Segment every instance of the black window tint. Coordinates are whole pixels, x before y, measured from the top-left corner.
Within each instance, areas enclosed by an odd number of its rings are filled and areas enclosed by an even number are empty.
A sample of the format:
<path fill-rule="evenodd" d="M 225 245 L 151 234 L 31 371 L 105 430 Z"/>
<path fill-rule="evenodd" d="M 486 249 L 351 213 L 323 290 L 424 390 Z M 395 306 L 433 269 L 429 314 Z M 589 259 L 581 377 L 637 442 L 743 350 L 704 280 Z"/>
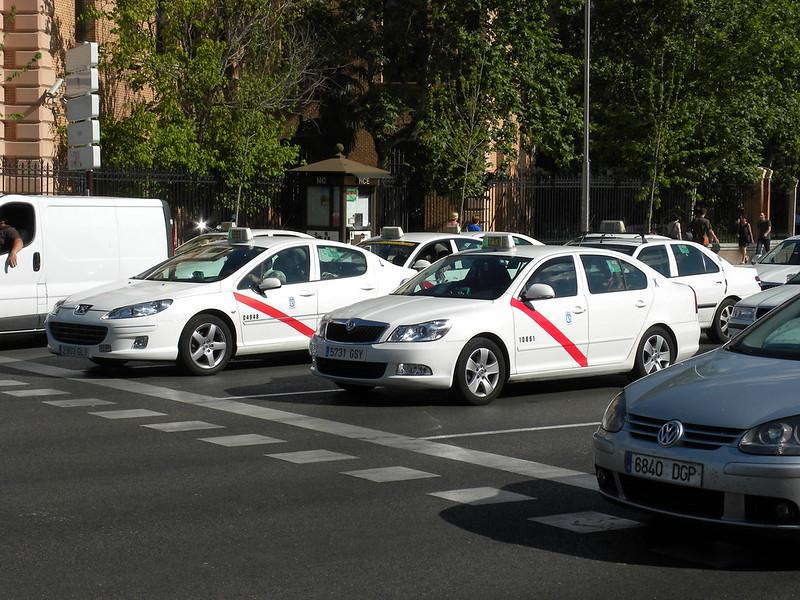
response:
<path fill-rule="evenodd" d="M 614 292 L 625 291 L 625 282 L 623 278 L 623 270 L 619 260 L 615 258 L 604 256 L 586 255 L 582 255 L 581 258 L 584 268 L 590 293 L 595 294 Z"/>
<path fill-rule="evenodd" d="M 718 264 L 710 257 L 703 253 L 703 257 L 705 268 L 706 273 L 714 273 L 719 272 L 720 269 Z"/>
<path fill-rule="evenodd" d="M 668 256 L 665 246 L 660 245 L 643 248 L 637 258 L 666 277 L 670 277 L 670 268 Z"/>
<path fill-rule="evenodd" d="M 17 231 L 25 246 L 29 245 L 34 238 L 36 231 L 35 214 L 33 205 L 25 202 L 9 202 L 0 207 L 0 216 L 12 227 Z M 10 251 L 10 244 L 9 247 L 3 249 L 3 254 Z"/>
<path fill-rule="evenodd" d="M 640 269 L 625 261 L 619 261 L 621 265 L 623 278 L 626 290 L 638 290 L 647 288 L 647 276 Z"/>
<path fill-rule="evenodd" d="M 466 250 L 477 249 L 482 247 L 482 240 L 478 239 L 472 239 L 465 238 L 461 239 L 454 239 L 458 251 L 462 251 Z"/>
<path fill-rule="evenodd" d="M 672 244 L 670 247 L 677 264 L 678 276 L 687 276 L 700 274 L 704 274 L 706 271 L 704 259 L 702 252 L 691 244 Z"/>
<path fill-rule="evenodd" d="M 531 242 L 517 236 L 513 236 L 513 238 L 515 246 L 526 245 L 532 245 Z"/>
<path fill-rule="evenodd" d="M 577 296 L 577 280 L 574 260 L 570 255 L 549 260 L 539 267 L 526 284 L 526 288 L 530 285 L 535 283 L 550 285 L 555 292 L 555 298 Z"/>

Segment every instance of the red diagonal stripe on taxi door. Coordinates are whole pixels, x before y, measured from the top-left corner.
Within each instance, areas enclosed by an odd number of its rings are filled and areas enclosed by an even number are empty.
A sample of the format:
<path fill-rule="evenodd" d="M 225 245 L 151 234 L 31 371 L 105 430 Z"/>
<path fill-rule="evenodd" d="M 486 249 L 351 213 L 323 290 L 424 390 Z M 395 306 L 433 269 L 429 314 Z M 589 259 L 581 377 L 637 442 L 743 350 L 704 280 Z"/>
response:
<path fill-rule="evenodd" d="M 520 301 L 515 298 L 511 300 L 511 305 L 520 310 L 538 324 L 549 335 L 564 348 L 567 353 L 582 367 L 588 367 L 588 362 L 586 356 L 550 321 L 540 313 L 532 309 Z"/>
<path fill-rule="evenodd" d="M 313 336 L 315 331 L 300 321 L 267 304 L 238 293 L 234 292 L 234 296 L 236 300 L 247 305 L 252 308 L 286 324 L 309 338 Z"/>

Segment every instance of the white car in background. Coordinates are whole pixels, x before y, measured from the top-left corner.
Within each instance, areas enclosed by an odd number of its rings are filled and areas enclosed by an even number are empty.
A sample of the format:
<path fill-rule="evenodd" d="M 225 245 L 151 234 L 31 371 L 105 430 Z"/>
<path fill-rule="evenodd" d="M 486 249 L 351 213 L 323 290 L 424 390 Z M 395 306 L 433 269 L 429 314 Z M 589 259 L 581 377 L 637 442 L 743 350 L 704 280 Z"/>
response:
<path fill-rule="evenodd" d="M 754 259 L 753 264 L 759 278 L 761 289 L 766 289 L 781 285 L 800 272 L 800 235 L 787 238 L 776 245 L 767 253 Z"/>
<path fill-rule="evenodd" d="M 481 240 L 489 233 L 496 235 L 510 235 L 512 238 L 516 246 L 537 245 L 544 245 L 543 243 L 529 236 L 523 234 L 512 232 L 471 232 L 467 231 L 465 235 Z"/>
<path fill-rule="evenodd" d="M 455 233 L 417 232 L 406 233 L 399 227 L 383 227 L 380 235 L 369 238 L 359 243 L 359 247 L 364 248 L 395 265 L 421 270 L 440 259 L 451 254 L 465 250 L 480 248 L 483 243 L 479 240 L 466 235 Z"/>
<path fill-rule="evenodd" d="M 194 237 L 177 247 L 174 252 L 176 254 L 184 252 L 212 243 L 220 241 L 224 241 L 228 239 L 228 230 L 224 231 L 215 231 L 203 233 Z M 291 237 L 312 238 L 313 236 L 300 232 L 288 230 L 268 229 L 250 229 L 254 238 L 262 237 Z"/>
<path fill-rule="evenodd" d="M 666 277 L 690 285 L 697 295 L 700 326 L 712 341 L 721 343 L 729 339 L 728 325 L 735 303 L 761 290 L 752 268 L 735 266 L 702 245 L 693 242 L 677 240 L 657 235 L 625 234 L 587 234 L 568 244 L 619 251 L 634 257 L 648 265 Z"/>
<path fill-rule="evenodd" d="M 469 404 L 487 404 L 499 395 L 506 381 L 566 378 L 633 371 L 640 376 L 658 371 L 697 353 L 699 342 L 696 299 L 691 287 L 670 281 L 639 261 L 613 251 L 561 246 L 514 246 L 510 236 L 486 236 L 491 248 L 451 255 L 421 272 L 392 294 L 335 310 L 324 316 L 310 346 L 313 373 L 351 391 L 379 386 L 426 389 L 454 389 Z"/>
<path fill-rule="evenodd" d="M 224 368 L 233 356 L 306 349 L 317 325 L 318 316 L 350 303 L 387 294 L 416 272 L 390 264 L 365 250 L 350 245 L 310 238 L 262 237 L 254 239 L 248 230 L 233 230 L 233 238 L 243 240 L 212 243 L 175 256 L 137 277 L 69 297 L 54 307 L 46 321 L 49 351 L 63 356 L 84 357 L 104 366 L 134 360 L 178 361 L 190 374 L 211 375 Z"/>

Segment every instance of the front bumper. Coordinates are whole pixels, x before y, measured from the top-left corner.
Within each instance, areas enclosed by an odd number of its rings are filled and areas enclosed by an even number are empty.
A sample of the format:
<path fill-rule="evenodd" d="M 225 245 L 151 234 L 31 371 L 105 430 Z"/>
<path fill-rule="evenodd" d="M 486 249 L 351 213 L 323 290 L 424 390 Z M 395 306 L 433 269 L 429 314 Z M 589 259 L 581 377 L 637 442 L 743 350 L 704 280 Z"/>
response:
<path fill-rule="evenodd" d="M 445 341 L 445 338 L 431 342 L 348 344 L 337 342 L 329 342 L 315 334 L 311 339 L 309 348 L 312 358 L 311 370 L 315 375 L 331 380 L 364 385 L 394 387 L 412 389 L 448 389 L 452 386 L 455 364 L 464 341 Z M 327 345 L 363 352 L 363 360 L 340 360 L 324 358 Z M 398 364 L 421 365 L 430 368 L 431 375 L 397 375 Z"/>
<path fill-rule="evenodd" d="M 643 511 L 719 523 L 781 529 L 800 529 L 800 457 L 759 456 L 744 454 L 734 446 L 721 446 L 716 449 L 699 449 L 683 447 L 662 448 L 658 444 L 634 438 L 625 430 L 612 434 L 599 429 L 594 435 L 595 464 L 600 492 L 608 499 Z M 699 464 L 703 466 L 702 484 L 695 487 L 653 480 L 630 474 L 626 468 L 626 454 L 629 452 L 675 461 Z"/>
<path fill-rule="evenodd" d="M 48 351 L 57 355 L 85 358 L 104 358 L 122 360 L 176 360 L 178 355 L 178 342 L 182 327 L 181 323 L 155 316 L 132 319 L 104 320 L 92 314 L 76 316 L 68 314 L 48 317 L 46 324 Z M 146 341 L 143 347 L 136 347 L 141 345 L 145 337 Z"/>

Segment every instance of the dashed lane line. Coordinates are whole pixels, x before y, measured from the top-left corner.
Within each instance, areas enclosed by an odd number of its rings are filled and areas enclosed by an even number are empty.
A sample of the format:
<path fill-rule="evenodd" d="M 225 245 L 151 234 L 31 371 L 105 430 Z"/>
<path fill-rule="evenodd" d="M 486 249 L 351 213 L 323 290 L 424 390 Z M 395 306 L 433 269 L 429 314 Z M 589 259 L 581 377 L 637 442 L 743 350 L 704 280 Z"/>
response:
<path fill-rule="evenodd" d="M 185 392 L 132 380 L 116 379 L 86 379 L 81 371 L 71 370 L 0 356 L 0 365 L 23 371 L 75 381 L 121 391 L 133 393 L 263 420 L 387 447 L 479 466 L 527 477 L 552 481 L 584 489 L 597 490 L 595 475 L 528 460 L 459 447 L 449 444 L 387 432 L 265 407 L 252 405 L 234 400 L 222 399 L 190 392 Z"/>
<path fill-rule="evenodd" d="M 66 395 L 70 392 L 46 388 L 48 389 L 31 389 L 7 391 L 2 392 L 5 394 L 16 397 L 39 397 L 43 396 Z"/>
<path fill-rule="evenodd" d="M 184 421 L 180 422 L 176 422 L 149 424 L 145 424 L 140 426 L 169 433 L 223 428 L 224 426 L 201 421 Z"/>

